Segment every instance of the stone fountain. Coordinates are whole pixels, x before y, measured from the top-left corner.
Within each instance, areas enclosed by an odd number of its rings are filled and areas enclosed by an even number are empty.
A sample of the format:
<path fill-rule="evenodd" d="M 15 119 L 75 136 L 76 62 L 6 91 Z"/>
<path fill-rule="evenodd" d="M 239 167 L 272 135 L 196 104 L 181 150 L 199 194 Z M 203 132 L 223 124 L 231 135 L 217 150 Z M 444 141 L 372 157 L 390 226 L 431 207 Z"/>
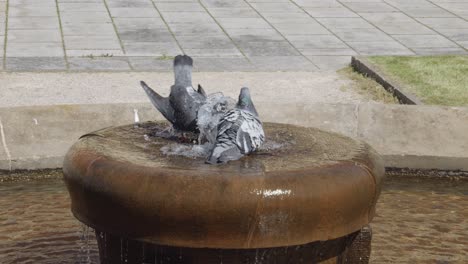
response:
<path fill-rule="evenodd" d="M 341 135 L 316 129 L 283 124 L 263 123 L 266 140 L 261 148 L 251 155 L 220 165 L 205 164 L 205 158 L 165 154 L 160 149 L 172 144 L 192 144 L 199 138 L 196 133 L 169 134 L 171 124 L 164 122 L 147 122 L 103 129 L 84 135 L 71 148 L 64 160 L 64 178 L 71 197 L 73 214 L 78 220 L 95 229 L 102 264 L 136 263 L 201 264 L 221 263 L 225 264 L 246 263 L 367 263 L 370 255 L 371 235 L 369 224 L 374 216 L 376 203 L 380 193 L 384 171 L 380 156 L 368 144 Z"/>

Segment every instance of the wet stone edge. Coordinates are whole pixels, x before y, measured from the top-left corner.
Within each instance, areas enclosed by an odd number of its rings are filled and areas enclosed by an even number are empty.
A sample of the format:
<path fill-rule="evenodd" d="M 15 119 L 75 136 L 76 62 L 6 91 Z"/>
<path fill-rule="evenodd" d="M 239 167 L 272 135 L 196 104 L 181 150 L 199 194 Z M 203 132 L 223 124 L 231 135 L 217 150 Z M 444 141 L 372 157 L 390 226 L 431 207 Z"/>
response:
<path fill-rule="evenodd" d="M 9 182 L 23 181 L 42 180 L 52 180 L 63 179 L 63 172 L 61 168 L 54 168 L 56 169 L 51 169 L 29 170 L 15 170 L 11 171 L 7 170 L 0 170 L 0 183 Z"/>

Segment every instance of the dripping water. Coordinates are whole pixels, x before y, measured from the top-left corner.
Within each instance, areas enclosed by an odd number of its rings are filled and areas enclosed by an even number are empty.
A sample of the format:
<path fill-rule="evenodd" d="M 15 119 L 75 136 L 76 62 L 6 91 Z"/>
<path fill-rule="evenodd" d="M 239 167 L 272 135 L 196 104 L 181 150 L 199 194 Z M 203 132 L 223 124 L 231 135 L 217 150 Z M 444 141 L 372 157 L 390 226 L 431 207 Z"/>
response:
<path fill-rule="evenodd" d="M 79 234 L 80 242 L 79 240 L 80 245 L 79 258 L 78 257 L 79 261 L 78 263 L 83 264 L 90 264 L 92 263 L 91 259 L 90 232 L 92 232 L 91 228 L 83 224 L 81 224 L 81 231 L 80 229 Z"/>

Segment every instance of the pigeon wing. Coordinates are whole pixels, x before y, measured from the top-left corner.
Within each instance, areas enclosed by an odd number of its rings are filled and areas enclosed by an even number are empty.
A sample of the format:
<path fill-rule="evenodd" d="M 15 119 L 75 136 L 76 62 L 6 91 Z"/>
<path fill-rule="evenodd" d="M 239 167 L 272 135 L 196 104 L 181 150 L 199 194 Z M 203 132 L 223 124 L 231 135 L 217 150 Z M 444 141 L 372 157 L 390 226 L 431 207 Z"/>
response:
<path fill-rule="evenodd" d="M 197 92 L 205 98 L 207 97 L 207 94 L 206 93 L 200 84 L 198 84 L 198 88 Z"/>
<path fill-rule="evenodd" d="M 243 112 L 244 119 L 237 132 L 236 143 L 240 150 L 242 154 L 248 154 L 254 151 L 260 147 L 263 142 L 265 137 L 262 125 L 260 121 L 252 114 L 248 112 L 244 111 Z"/>
<path fill-rule="evenodd" d="M 172 107 L 169 102 L 169 99 L 161 96 L 152 89 L 143 81 L 139 82 L 149 98 L 151 102 L 157 109 L 166 119 L 172 123 L 174 122 L 174 111 Z"/>

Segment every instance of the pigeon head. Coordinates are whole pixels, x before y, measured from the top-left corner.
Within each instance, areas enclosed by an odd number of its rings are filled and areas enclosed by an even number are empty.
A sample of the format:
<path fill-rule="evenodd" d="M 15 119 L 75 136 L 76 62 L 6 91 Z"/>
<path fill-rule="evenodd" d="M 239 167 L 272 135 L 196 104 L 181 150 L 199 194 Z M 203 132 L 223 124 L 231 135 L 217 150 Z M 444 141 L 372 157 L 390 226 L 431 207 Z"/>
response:
<path fill-rule="evenodd" d="M 243 87 L 241 90 L 236 108 L 247 111 L 255 115 L 256 116 L 258 116 L 258 114 L 254 105 L 251 98 L 249 90 L 247 87 Z"/>

